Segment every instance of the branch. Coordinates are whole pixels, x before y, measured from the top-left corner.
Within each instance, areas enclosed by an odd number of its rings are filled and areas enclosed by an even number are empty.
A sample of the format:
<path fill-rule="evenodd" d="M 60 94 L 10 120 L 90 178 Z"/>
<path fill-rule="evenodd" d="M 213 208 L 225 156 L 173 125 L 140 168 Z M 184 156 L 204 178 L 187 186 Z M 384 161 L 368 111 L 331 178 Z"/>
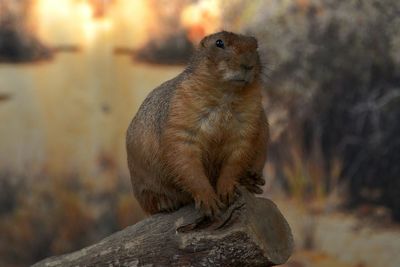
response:
<path fill-rule="evenodd" d="M 287 261 L 292 252 L 293 242 L 291 231 L 286 221 L 274 203 L 267 199 L 257 198 L 241 188 L 241 195 L 218 220 L 210 221 L 199 215 L 192 205 L 186 206 L 175 212 L 157 214 L 110 236 L 91 246 L 69 254 L 49 258 L 33 265 L 34 267 L 81 266 L 272 266 L 282 264 Z"/>

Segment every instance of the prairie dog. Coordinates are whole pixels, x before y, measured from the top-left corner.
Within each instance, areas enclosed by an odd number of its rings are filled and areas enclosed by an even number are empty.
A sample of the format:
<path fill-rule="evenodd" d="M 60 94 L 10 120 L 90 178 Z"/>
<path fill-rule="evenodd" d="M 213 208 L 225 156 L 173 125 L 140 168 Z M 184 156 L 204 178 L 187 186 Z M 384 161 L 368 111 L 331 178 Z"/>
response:
<path fill-rule="evenodd" d="M 236 186 L 243 185 L 252 193 L 262 193 L 260 186 L 265 183 L 262 177 L 262 171 L 266 158 L 266 151 L 268 136 L 268 124 L 261 102 L 261 66 L 257 48 L 257 40 L 251 37 L 223 31 L 204 37 L 185 70 L 176 77 L 155 88 L 145 99 L 127 130 L 126 142 L 128 162 L 134 194 L 143 209 L 151 214 L 163 211 L 170 211 L 194 201 L 197 207 L 208 216 L 214 215 L 233 201 Z"/>

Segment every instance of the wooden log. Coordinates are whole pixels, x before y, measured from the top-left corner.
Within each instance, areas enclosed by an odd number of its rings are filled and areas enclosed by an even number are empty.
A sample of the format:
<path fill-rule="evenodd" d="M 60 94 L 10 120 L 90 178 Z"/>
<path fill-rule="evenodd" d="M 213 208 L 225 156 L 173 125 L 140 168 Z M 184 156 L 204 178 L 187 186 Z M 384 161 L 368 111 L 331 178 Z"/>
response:
<path fill-rule="evenodd" d="M 255 197 L 241 188 L 240 195 L 236 201 L 216 220 L 211 221 L 203 217 L 194 209 L 193 205 L 186 206 L 173 213 L 163 213 L 152 216 L 138 223 L 112 235 L 93 245 L 69 254 L 48 258 L 32 266 L 36 267 L 77 266 L 265 266 L 273 266 L 285 263 L 291 255 L 293 247 L 293 239 L 289 226 L 275 204 L 270 200 Z"/>

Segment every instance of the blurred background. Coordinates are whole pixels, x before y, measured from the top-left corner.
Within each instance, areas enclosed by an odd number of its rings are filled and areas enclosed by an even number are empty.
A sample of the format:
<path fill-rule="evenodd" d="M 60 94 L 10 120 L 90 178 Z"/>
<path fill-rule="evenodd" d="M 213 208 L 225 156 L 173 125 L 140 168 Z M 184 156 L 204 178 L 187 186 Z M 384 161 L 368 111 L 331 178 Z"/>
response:
<path fill-rule="evenodd" d="M 400 3 L 396 0 L 230 0 L 7 0 L 0 0 L 0 266 L 26 266 L 46 257 L 80 249 L 145 217 L 132 195 L 125 153 L 125 131 L 140 104 L 153 88 L 182 71 L 196 44 L 205 35 L 223 29 L 257 36 L 265 71 L 263 102 L 270 122 L 271 140 L 265 174 L 267 180 L 264 196 L 274 199 L 287 218 L 295 235 L 296 251 L 285 267 L 338 266 L 360 267 L 377 266 L 400 266 L 400 99 Z"/>

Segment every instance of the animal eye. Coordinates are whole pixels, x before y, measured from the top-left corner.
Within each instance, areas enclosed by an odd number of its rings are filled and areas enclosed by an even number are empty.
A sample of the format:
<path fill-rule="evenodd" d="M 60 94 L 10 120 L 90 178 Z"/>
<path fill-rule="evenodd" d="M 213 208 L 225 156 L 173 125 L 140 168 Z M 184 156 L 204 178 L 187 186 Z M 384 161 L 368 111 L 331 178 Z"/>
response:
<path fill-rule="evenodd" d="M 224 42 L 222 40 L 218 39 L 216 42 L 216 46 L 220 48 L 224 48 Z"/>

